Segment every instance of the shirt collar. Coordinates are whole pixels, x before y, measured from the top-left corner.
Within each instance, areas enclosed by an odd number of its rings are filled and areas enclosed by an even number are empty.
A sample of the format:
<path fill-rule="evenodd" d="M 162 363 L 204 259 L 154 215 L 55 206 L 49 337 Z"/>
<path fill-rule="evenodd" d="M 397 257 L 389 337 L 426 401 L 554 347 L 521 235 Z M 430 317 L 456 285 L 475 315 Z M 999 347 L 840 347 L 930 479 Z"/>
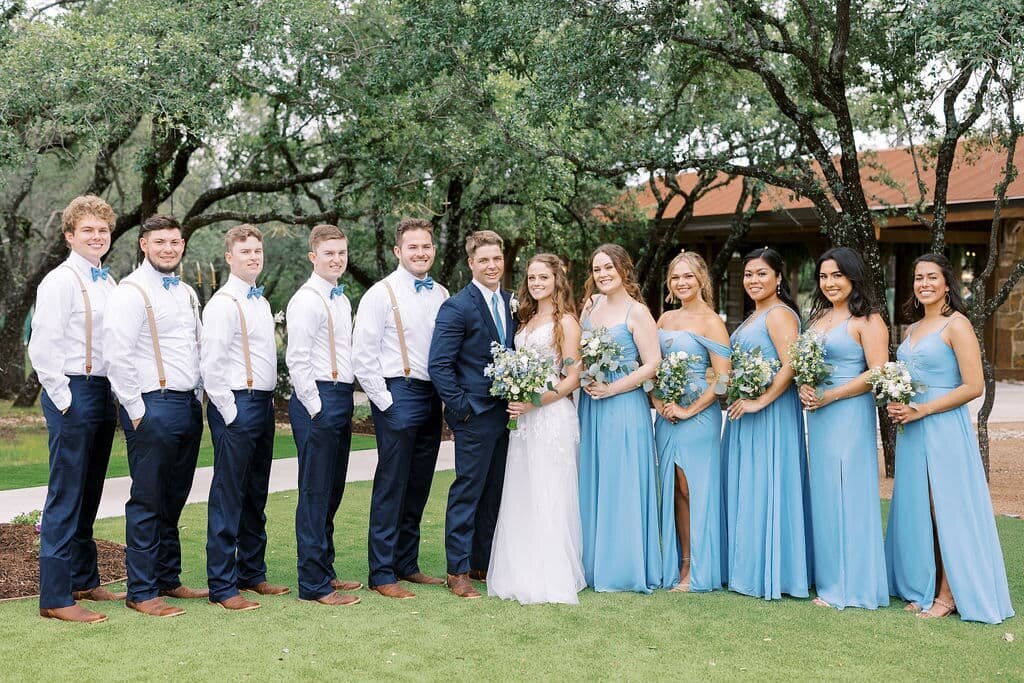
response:
<path fill-rule="evenodd" d="M 229 274 L 228 278 L 224 285 L 225 290 L 234 294 L 239 298 L 246 298 L 252 286 L 240 278 L 233 274 Z"/>
<path fill-rule="evenodd" d="M 145 278 L 149 279 L 155 286 L 163 286 L 163 277 L 170 277 L 178 274 L 176 273 L 163 273 L 154 268 L 147 258 L 144 257 L 142 262 L 136 270 L 141 272 Z"/>
<path fill-rule="evenodd" d="M 68 264 L 83 274 L 87 275 L 91 278 L 91 269 L 95 267 L 92 263 L 75 251 L 71 251 L 67 260 Z M 102 267 L 102 263 L 101 261 L 100 267 Z"/>
<path fill-rule="evenodd" d="M 499 298 L 503 298 L 501 295 L 501 289 L 500 285 L 494 292 L 473 278 L 471 281 L 479 290 L 488 304 L 490 303 L 494 294 L 498 294 Z"/>
<path fill-rule="evenodd" d="M 318 274 L 314 271 L 307 282 L 311 286 L 326 297 L 329 297 L 331 292 L 336 285 L 330 282 Z"/>

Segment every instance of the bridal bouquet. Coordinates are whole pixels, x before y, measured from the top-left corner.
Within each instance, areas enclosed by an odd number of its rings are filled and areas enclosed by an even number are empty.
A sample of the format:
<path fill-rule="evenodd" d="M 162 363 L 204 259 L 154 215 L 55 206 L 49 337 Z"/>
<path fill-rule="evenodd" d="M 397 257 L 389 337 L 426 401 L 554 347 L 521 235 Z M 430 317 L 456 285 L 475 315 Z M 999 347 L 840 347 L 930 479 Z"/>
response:
<path fill-rule="evenodd" d="M 582 333 L 580 348 L 581 366 L 580 384 L 584 387 L 592 383 L 606 383 L 610 372 L 619 372 L 628 373 L 633 371 L 639 366 L 635 360 L 627 361 L 622 346 L 614 341 L 606 327 L 599 327 L 594 329 L 585 329 Z"/>
<path fill-rule="evenodd" d="M 681 404 L 684 399 L 691 400 L 700 392 L 700 387 L 695 381 L 695 364 L 700 364 L 702 359 L 698 356 L 685 352 L 675 352 L 664 357 L 660 362 L 657 369 L 654 386 L 653 395 L 666 402 Z"/>
<path fill-rule="evenodd" d="M 543 356 L 537 351 L 528 347 L 512 350 L 497 342 L 493 342 L 490 349 L 494 361 L 484 368 L 484 375 L 492 379 L 490 395 L 514 402 L 531 403 L 536 406 L 541 406 L 540 395 L 554 386 L 550 379 L 555 373 L 555 365 L 551 359 Z M 506 426 L 514 431 L 518 426 L 516 418 L 511 418 Z"/>
<path fill-rule="evenodd" d="M 731 404 L 740 399 L 755 399 L 761 396 L 771 383 L 776 372 L 780 369 L 781 365 L 778 360 L 765 359 L 759 346 L 745 352 L 738 344 L 733 347 L 730 359 L 732 366 L 731 378 L 726 394 L 727 402 Z"/>
<path fill-rule="evenodd" d="M 891 403 L 909 404 L 912 397 L 924 390 L 923 386 L 915 384 L 905 363 L 901 361 L 890 362 L 880 367 L 874 368 L 870 371 L 866 381 L 872 388 L 876 406 L 883 407 Z M 899 425 L 898 432 L 903 433 L 903 425 Z"/>
<path fill-rule="evenodd" d="M 790 363 L 794 373 L 794 378 L 797 385 L 808 385 L 814 387 L 817 398 L 822 398 L 824 392 L 820 385 L 831 385 L 829 378 L 833 371 L 833 367 L 825 362 L 826 353 L 823 335 L 816 331 L 811 330 L 799 335 L 789 348 L 791 358 Z"/>

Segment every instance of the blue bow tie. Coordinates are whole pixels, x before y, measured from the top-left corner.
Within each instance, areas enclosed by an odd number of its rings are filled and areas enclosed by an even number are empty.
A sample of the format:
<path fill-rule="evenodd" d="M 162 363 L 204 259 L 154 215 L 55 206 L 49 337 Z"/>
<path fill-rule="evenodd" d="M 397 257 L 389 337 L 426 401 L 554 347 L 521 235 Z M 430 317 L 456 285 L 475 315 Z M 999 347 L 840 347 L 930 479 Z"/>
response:
<path fill-rule="evenodd" d="M 263 286 L 256 287 L 254 286 L 250 288 L 247 294 L 247 298 L 249 299 L 262 297 L 264 290 Z"/>
<path fill-rule="evenodd" d="M 330 294 L 330 299 L 334 300 L 333 299 L 344 294 L 345 288 L 345 284 L 339 284 L 331 289 Z"/>
<path fill-rule="evenodd" d="M 91 267 L 91 274 L 93 283 L 99 279 L 108 280 L 109 267 L 95 268 L 97 267 Z"/>
<path fill-rule="evenodd" d="M 178 286 L 180 283 L 180 276 L 163 276 L 163 286 L 165 290 L 169 290 L 173 286 Z"/>
<path fill-rule="evenodd" d="M 416 293 L 418 293 L 424 288 L 432 290 L 434 285 L 434 281 L 432 279 L 429 275 L 422 279 L 415 279 L 414 284 Z"/>

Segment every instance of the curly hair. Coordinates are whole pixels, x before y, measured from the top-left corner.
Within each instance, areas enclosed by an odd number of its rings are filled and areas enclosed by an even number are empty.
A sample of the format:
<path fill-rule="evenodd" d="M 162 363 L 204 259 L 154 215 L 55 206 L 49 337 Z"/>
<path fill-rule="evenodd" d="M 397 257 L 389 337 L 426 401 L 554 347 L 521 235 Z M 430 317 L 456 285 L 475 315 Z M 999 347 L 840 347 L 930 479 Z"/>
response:
<path fill-rule="evenodd" d="M 95 195 L 90 194 L 77 197 L 71 201 L 62 214 L 62 232 L 74 234 L 77 222 L 89 215 L 105 221 L 110 229 L 114 229 L 117 217 L 110 205 L 103 199 Z"/>
<path fill-rule="evenodd" d="M 666 303 L 673 303 L 677 301 L 677 297 L 672 290 L 670 281 L 674 270 L 679 263 L 687 263 L 696 277 L 699 284 L 701 297 L 705 303 L 714 309 L 714 296 L 708 268 L 704 259 L 698 253 L 682 251 L 669 263 L 666 274 L 666 285 L 668 289 L 668 293 L 665 299 Z"/>
<path fill-rule="evenodd" d="M 614 244 L 603 244 L 595 249 L 590 257 L 591 271 L 585 283 L 583 297 L 580 303 L 581 311 L 593 297 L 596 286 L 593 275 L 592 264 L 597 255 L 603 253 L 611 259 L 613 265 L 623 282 L 623 286 L 631 298 L 643 303 L 643 299 L 640 288 L 636 280 L 633 261 L 624 248 Z"/>
<path fill-rule="evenodd" d="M 561 325 L 562 317 L 567 314 L 571 315 L 575 318 L 576 314 L 571 285 L 566 274 L 564 263 L 557 255 L 549 253 L 538 253 L 531 257 L 527 263 L 526 272 L 534 263 L 541 263 L 548 267 L 554 278 L 554 291 L 551 296 L 554 308 L 553 312 L 554 326 L 553 332 L 556 351 L 560 358 L 564 335 Z M 517 297 L 520 302 L 518 313 L 519 321 L 525 325 L 537 314 L 537 302 L 529 291 L 527 274 L 523 280 L 518 290 Z"/>

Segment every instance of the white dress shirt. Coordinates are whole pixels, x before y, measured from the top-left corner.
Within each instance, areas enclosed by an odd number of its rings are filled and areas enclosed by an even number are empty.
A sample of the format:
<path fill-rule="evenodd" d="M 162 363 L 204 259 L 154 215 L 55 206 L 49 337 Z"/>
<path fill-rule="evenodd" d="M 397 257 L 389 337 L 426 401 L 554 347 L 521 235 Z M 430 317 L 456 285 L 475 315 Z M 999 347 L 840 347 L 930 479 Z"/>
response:
<path fill-rule="evenodd" d="M 286 352 L 286 361 L 293 390 L 296 396 L 311 416 L 316 416 L 322 407 L 316 381 L 333 381 L 331 357 L 329 345 L 327 310 L 324 301 L 330 308 L 334 325 L 335 351 L 338 374 L 337 381 L 351 384 L 354 379 L 351 357 L 352 341 L 352 315 L 350 302 L 344 294 L 331 298 L 330 294 L 335 285 L 314 273 L 309 279 L 290 299 L 286 313 L 288 340 Z"/>
<path fill-rule="evenodd" d="M 238 307 L 231 297 L 237 300 L 245 317 L 253 381 L 252 389 L 270 391 L 275 388 L 277 377 L 277 358 L 273 315 L 268 301 L 263 296 L 248 298 L 252 286 L 232 273 L 219 291 L 208 300 L 203 312 L 202 350 L 200 364 L 204 390 L 223 418 L 226 425 L 230 425 L 238 415 L 232 390 L 244 390 L 248 388 Z"/>
<path fill-rule="evenodd" d="M 166 390 L 194 391 L 200 384 L 198 333 L 202 330 L 198 312 L 198 300 L 192 288 L 183 282 L 175 286 L 163 287 L 164 276 L 145 259 L 142 264 L 122 280 L 110 296 L 107 307 L 117 315 L 104 316 L 103 339 L 105 355 L 108 360 L 108 375 L 113 391 L 131 419 L 140 419 L 145 413 L 145 406 L 140 394 L 160 390 L 159 376 L 144 301 L 139 290 L 125 283 L 134 282 L 145 290 L 153 307 L 161 353 L 166 376 Z"/>
<path fill-rule="evenodd" d="M 85 302 L 77 275 L 85 285 L 92 311 L 91 375 L 103 377 L 107 376 L 107 363 L 101 338 L 104 313 L 108 299 L 115 286 L 112 276 L 93 280 L 92 273 L 93 264 L 73 250 L 66 261 L 46 275 L 38 287 L 28 347 L 29 358 L 43 388 L 52 402 L 61 411 L 66 410 L 72 403 L 68 375 L 87 375 L 86 364 Z"/>
<path fill-rule="evenodd" d="M 353 345 L 353 364 L 362 389 L 379 410 L 387 410 L 393 403 L 384 378 L 404 377 L 404 368 L 395 319 L 385 281 L 392 286 L 402 320 L 411 378 L 429 381 L 428 360 L 431 340 L 438 311 L 449 295 L 447 289 L 436 282 L 432 290 L 423 288 L 417 293 L 414 284 L 416 278 L 400 265 L 397 269 L 382 281 L 375 284 L 363 295 L 356 318 Z"/>
<path fill-rule="evenodd" d="M 493 297 L 496 295 L 498 299 L 497 301 L 498 311 L 501 316 L 503 324 L 503 332 L 505 339 L 506 345 L 511 345 L 512 340 L 509 338 L 508 334 L 511 327 L 511 320 L 508 314 L 508 308 L 502 295 L 500 286 L 495 290 L 492 291 L 478 281 L 473 278 L 472 283 L 476 286 L 483 296 L 489 312 L 491 313 L 492 321 L 494 321 L 492 302 Z"/>

